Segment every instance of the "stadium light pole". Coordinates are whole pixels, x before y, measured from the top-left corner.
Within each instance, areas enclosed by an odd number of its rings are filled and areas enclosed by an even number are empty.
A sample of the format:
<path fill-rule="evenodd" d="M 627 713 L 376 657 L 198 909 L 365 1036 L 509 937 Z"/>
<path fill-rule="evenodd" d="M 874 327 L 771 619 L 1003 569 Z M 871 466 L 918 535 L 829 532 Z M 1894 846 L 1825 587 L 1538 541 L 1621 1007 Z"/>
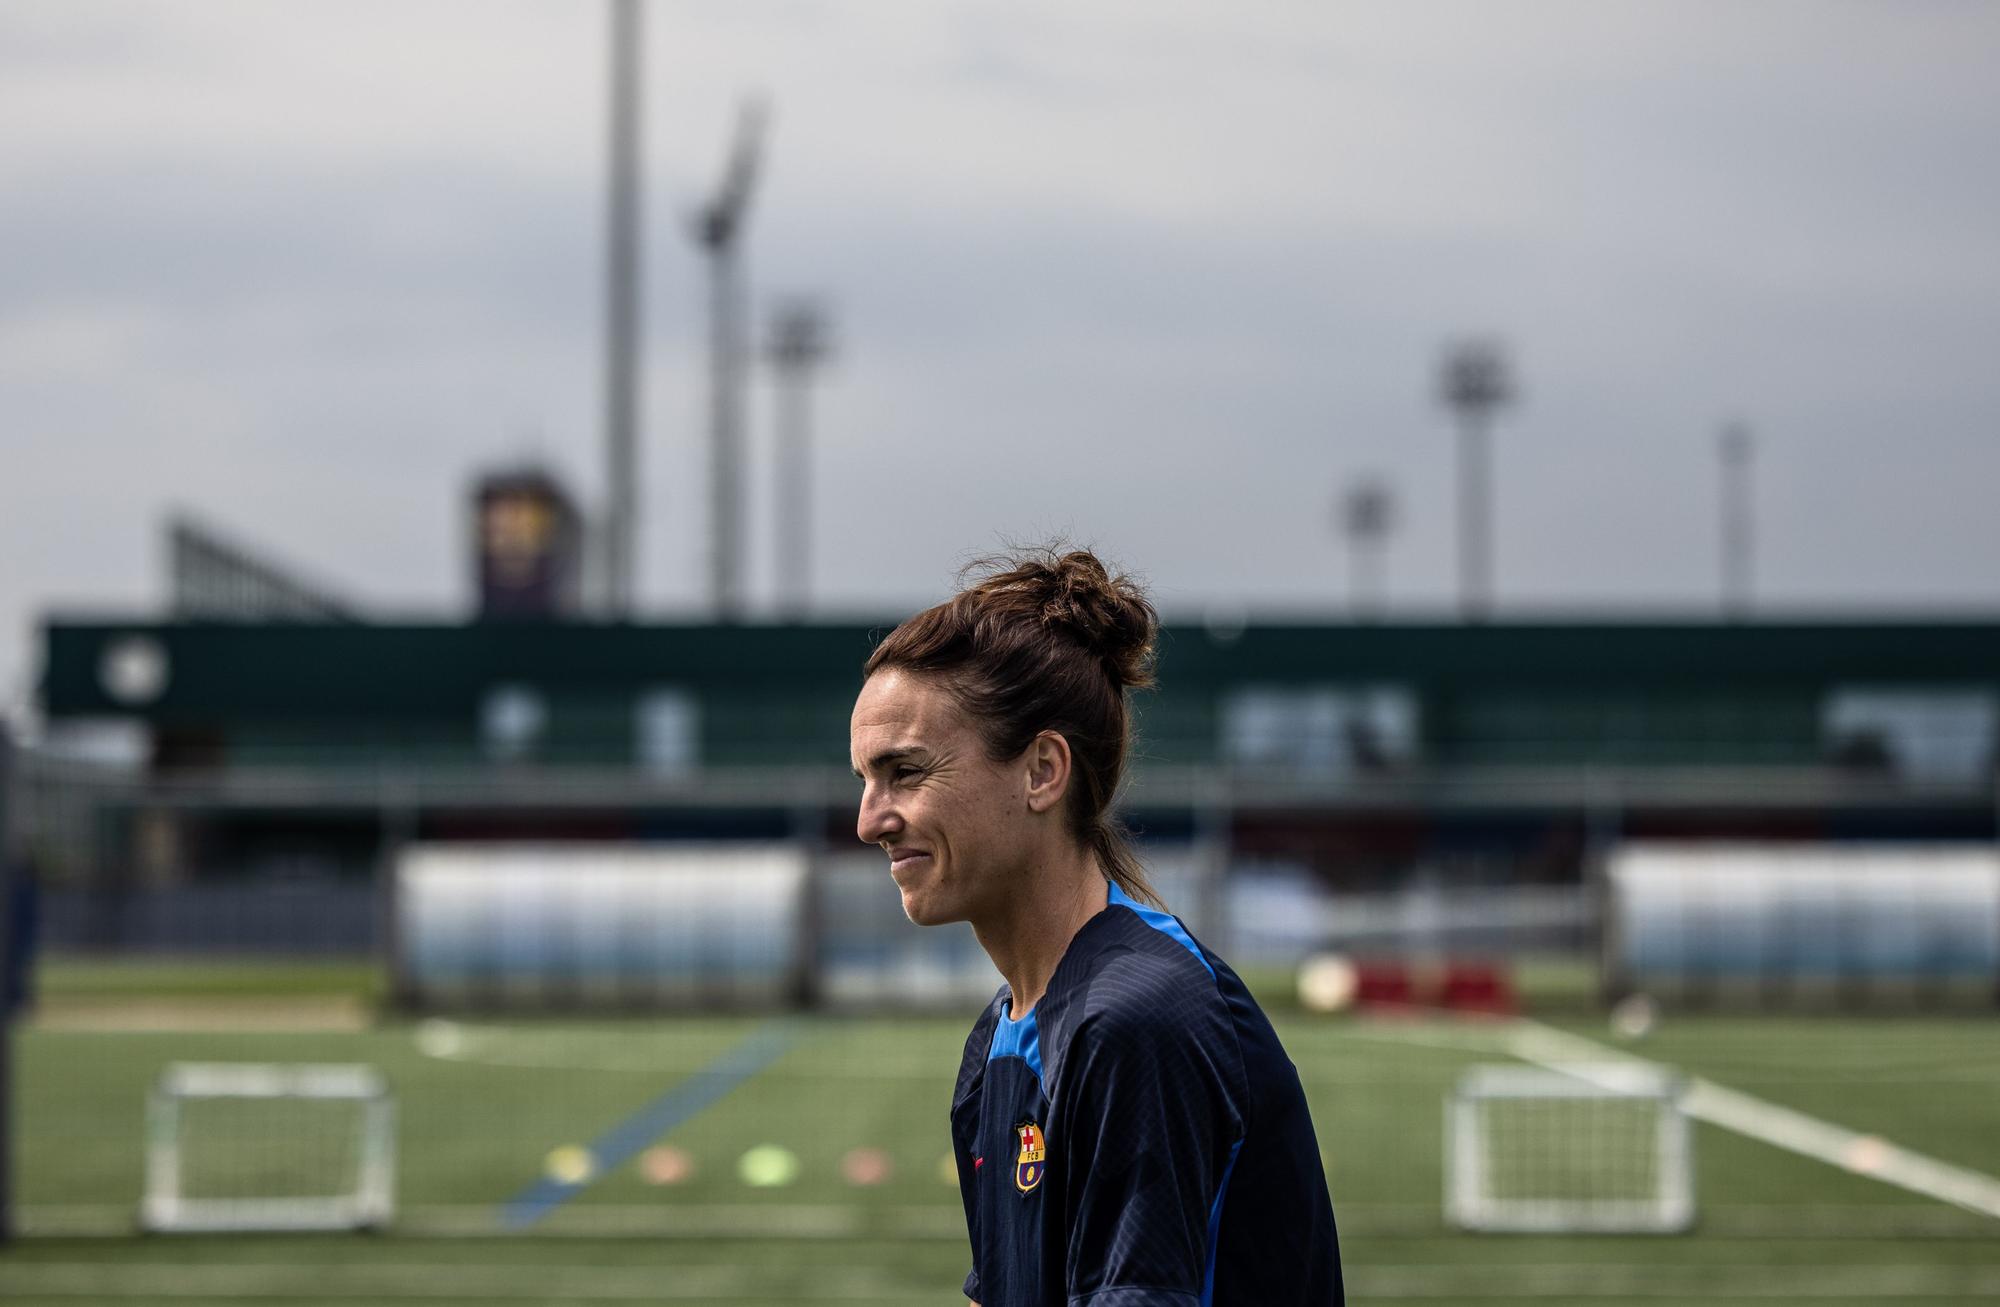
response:
<path fill-rule="evenodd" d="M 1493 595 L 1491 428 L 1493 415 L 1515 397 L 1507 356 L 1497 341 L 1471 338 L 1448 347 L 1443 359 L 1440 394 L 1459 420 L 1459 580 L 1461 616 L 1468 621 L 1484 621 L 1489 614 Z"/>
<path fill-rule="evenodd" d="M 23 943 L 17 936 L 15 913 L 21 909 L 17 897 L 17 869 L 10 823 L 12 786 L 13 747 L 5 717 L 0 715 L 0 1245 L 12 1241 L 15 1220 L 12 1199 L 12 1054 L 16 969 L 25 965 L 25 959 L 16 957 L 15 949 Z M 25 1002 L 25 991 L 18 997 Z"/>
<path fill-rule="evenodd" d="M 1741 621 L 1748 616 L 1752 600 L 1752 571 L 1754 540 L 1753 464 L 1754 438 L 1747 426 L 1739 422 L 1724 426 L 1718 444 L 1721 468 L 1721 539 L 1720 558 L 1723 613 L 1727 619 Z"/>
<path fill-rule="evenodd" d="M 641 0 L 610 0 L 610 92 L 608 122 L 608 189 L 606 214 L 604 419 L 606 436 L 606 501 L 603 540 L 604 604 L 608 617 L 629 619 L 634 595 L 637 479 L 638 365 L 640 326 L 640 162 Z"/>
<path fill-rule="evenodd" d="M 778 404 L 776 486 L 780 613 L 799 621 L 808 614 L 811 600 L 811 471 L 809 393 L 813 370 L 830 357 L 832 345 L 825 313 L 812 301 L 800 299 L 778 306 L 767 351 L 776 376 Z"/>
<path fill-rule="evenodd" d="M 1361 478 L 1348 485 L 1340 499 L 1338 509 L 1339 525 L 1347 538 L 1350 567 L 1350 607 L 1353 618 L 1358 622 L 1379 614 L 1385 598 L 1384 575 L 1385 541 L 1394 524 L 1394 501 L 1387 484 L 1372 478 Z"/>
<path fill-rule="evenodd" d="M 762 101 L 750 100 L 740 110 L 733 144 L 716 197 L 696 214 L 693 234 L 708 260 L 711 297 L 711 345 L 710 576 L 711 602 L 717 621 L 732 621 L 741 615 L 742 408 L 745 347 L 743 299 L 739 253 L 741 236 L 757 176 L 765 111 Z"/>

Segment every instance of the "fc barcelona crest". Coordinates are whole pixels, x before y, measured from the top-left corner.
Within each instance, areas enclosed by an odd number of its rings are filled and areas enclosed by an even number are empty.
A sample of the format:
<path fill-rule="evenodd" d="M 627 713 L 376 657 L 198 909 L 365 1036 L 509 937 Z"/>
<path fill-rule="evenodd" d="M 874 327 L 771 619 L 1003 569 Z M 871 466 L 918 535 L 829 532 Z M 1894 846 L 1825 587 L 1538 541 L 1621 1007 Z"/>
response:
<path fill-rule="evenodd" d="M 1042 1180 L 1046 1166 L 1046 1151 L 1044 1138 L 1040 1128 L 1035 1122 L 1025 1122 L 1017 1127 L 1020 1143 L 1014 1178 L 1017 1189 L 1025 1195 L 1033 1191 Z"/>

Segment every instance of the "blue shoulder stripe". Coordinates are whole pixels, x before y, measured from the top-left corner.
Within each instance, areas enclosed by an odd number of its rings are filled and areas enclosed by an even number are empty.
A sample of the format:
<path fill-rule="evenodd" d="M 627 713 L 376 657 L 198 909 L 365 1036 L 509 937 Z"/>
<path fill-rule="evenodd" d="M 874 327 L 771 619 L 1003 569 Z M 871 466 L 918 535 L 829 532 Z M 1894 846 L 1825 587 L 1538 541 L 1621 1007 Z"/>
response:
<path fill-rule="evenodd" d="M 1214 1299 L 1214 1281 L 1216 1268 L 1219 1227 L 1230 1179 L 1244 1141 L 1240 1137 L 1232 1145 L 1209 1216 L 1207 1228 L 1207 1252 L 1202 1293 L 1200 1299 L 1201 1307 L 1212 1307 Z"/>
<path fill-rule="evenodd" d="M 1044 1076 L 1036 1013 L 1032 1010 L 1019 1021 L 1010 1020 L 1004 1011 L 998 1017 L 987 1061 L 1009 1056 L 1018 1057 L 1025 1061 L 1040 1081 Z"/>
<path fill-rule="evenodd" d="M 1174 940 L 1195 957 L 1214 979 L 1216 975 L 1214 968 L 1178 920 L 1171 914 L 1140 904 L 1122 891 L 1113 881 L 1109 886 L 1109 902 L 1114 905 L 1123 905 L 1132 911 L 1148 925 Z"/>

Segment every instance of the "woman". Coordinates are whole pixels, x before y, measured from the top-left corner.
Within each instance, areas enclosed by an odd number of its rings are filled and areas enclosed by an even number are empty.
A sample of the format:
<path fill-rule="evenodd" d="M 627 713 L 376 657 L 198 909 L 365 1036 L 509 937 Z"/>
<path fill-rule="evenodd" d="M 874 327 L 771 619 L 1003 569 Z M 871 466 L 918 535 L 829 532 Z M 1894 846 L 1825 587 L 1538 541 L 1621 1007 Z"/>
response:
<path fill-rule="evenodd" d="M 885 850 L 908 917 L 921 926 L 967 920 L 1006 982 L 969 1035 L 951 1108 L 951 1127 L 974 1261 L 964 1292 L 983 1307 L 1191 1307 L 1195 1304 L 1320 1307 L 1343 1302 L 1334 1220 L 1316 1141 L 1297 1075 L 1268 1022 L 1236 975 L 1165 910 L 1110 813 L 1130 745 L 1128 691 L 1150 685 L 1157 615 L 1135 582 L 1111 575 L 1091 553 L 1041 550 L 989 565 L 977 583 L 899 626 L 869 656 L 851 722 L 852 762 L 864 785 L 856 834 Z"/>

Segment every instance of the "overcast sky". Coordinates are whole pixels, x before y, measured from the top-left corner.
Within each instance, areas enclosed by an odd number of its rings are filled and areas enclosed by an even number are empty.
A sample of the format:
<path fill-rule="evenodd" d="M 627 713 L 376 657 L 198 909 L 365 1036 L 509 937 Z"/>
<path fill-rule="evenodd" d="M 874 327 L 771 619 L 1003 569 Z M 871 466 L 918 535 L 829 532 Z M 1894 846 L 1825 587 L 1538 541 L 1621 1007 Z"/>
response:
<path fill-rule="evenodd" d="M 1000 540 L 1067 532 L 1148 576 L 1167 611 L 1339 609 L 1348 576 L 1332 504 L 1357 474 L 1385 478 L 1399 500 L 1387 571 L 1392 610 L 1438 614 L 1454 596 L 1454 440 L 1433 376 L 1444 341 L 1495 332 L 1511 345 L 1523 397 L 1497 428 L 1497 586 L 1501 610 L 1714 610 L 1718 591 L 1718 427 L 1739 417 L 1757 434 L 1757 595 L 1771 610 L 2000 609 L 2000 5 L 1954 1 L 1565 3 L 649 0 L 645 37 L 647 182 L 641 596 L 649 613 L 693 613 L 705 594 L 703 286 L 684 218 L 715 180 L 738 97 L 762 91 L 775 110 L 748 246 L 756 302 L 811 291 L 834 307 L 841 354 L 816 393 L 818 598 L 832 612 L 894 613 L 939 596 L 959 560 Z M 49 608 L 133 611 L 163 602 L 161 519 L 184 506 L 378 610 L 455 616 L 467 610 L 464 482 L 478 468 L 534 455 L 558 467 L 588 505 L 601 499 L 600 303 L 606 7 L 587 0 L 7 0 L 0 19 L 0 702 L 19 703 L 32 673 L 32 624 Z M 752 597 L 770 595 L 769 377 L 760 375 L 752 412 Z"/>

